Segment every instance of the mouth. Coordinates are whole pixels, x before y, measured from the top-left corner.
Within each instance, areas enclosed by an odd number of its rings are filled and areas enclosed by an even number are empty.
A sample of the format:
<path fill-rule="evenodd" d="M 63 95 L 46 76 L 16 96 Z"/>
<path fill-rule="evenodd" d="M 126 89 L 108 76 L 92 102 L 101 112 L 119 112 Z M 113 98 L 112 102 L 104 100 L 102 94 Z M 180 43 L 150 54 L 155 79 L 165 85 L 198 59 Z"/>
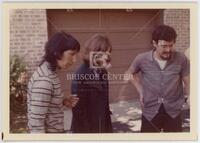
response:
<path fill-rule="evenodd" d="M 74 63 L 70 63 L 66 65 L 69 67 L 73 65 L 73 64 Z"/>
<path fill-rule="evenodd" d="M 163 55 L 169 57 L 171 54 L 172 53 L 163 53 Z"/>
<path fill-rule="evenodd" d="M 171 53 L 163 53 L 161 57 L 163 60 L 169 60 L 171 56 Z"/>
<path fill-rule="evenodd" d="M 65 68 L 68 68 L 73 65 L 73 63 L 69 63 L 65 65 Z"/>

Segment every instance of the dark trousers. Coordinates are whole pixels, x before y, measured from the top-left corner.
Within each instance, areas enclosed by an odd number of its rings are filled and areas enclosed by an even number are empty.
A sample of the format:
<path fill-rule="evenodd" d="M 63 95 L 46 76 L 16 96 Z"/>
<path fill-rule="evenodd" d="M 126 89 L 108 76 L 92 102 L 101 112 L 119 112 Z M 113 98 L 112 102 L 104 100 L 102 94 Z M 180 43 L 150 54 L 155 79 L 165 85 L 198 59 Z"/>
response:
<path fill-rule="evenodd" d="M 182 119 L 181 114 L 174 118 L 170 117 L 166 112 L 163 104 L 162 104 L 159 109 L 159 111 L 157 115 L 150 121 L 148 120 L 143 116 L 142 115 L 142 119 L 141 132 L 162 132 L 160 131 L 167 132 L 181 132 L 182 130 Z"/>

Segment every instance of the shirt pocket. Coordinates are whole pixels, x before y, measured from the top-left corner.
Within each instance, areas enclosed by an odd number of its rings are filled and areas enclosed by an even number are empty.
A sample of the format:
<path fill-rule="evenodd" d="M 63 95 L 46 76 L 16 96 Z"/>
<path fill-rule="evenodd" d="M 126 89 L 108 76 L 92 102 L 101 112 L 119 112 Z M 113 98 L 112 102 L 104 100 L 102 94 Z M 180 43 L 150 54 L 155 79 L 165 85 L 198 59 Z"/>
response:
<path fill-rule="evenodd" d="M 181 65 L 174 65 L 170 66 L 165 72 L 165 75 L 168 76 L 174 76 L 172 75 L 176 76 L 174 75 L 180 75 L 181 69 Z"/>
<path fill-rule="evenodd" d="M 165 81 L 172 81 L 170 80 L 176 81 L 180 79 L 181 67 L 181 65 L 173 65 L 168 68 L 167 69 L 166 71 L 165 69 L 164 76 Z"/>
<path fill-rule="evenodd" d="M 170 65 L 166 71 L 170 73 L 175 74 L 176 72 L 176 74 L 181 72 L 181 65 L 171 65 L 171 67 Z"/>

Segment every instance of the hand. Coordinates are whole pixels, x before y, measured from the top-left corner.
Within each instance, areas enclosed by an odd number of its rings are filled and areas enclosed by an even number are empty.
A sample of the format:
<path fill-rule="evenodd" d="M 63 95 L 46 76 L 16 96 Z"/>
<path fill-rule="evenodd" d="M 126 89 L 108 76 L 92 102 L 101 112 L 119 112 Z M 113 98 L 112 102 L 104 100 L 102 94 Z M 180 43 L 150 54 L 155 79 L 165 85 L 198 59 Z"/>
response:
<path fill-rule="evenodd" d="M 184 96 L 185 102 L 187 104 L 190 106 L 190 97 L 188 96 Z"/>
<path fill-rule="evenodd" d="M 182 105 L 182 107 L 185 111 L 185 109 L 189 109 L 190 107 L 190 100 L 189 96 L 184 96 L 185 103 Z"/>
<path fill-rule="evenodd" d="M 65 106 L 70 108 L 75 107 L 78 102 L 79 98 L 74 96 L 70 96 L 66 98 L 63 100 L 63 103 Z"/>

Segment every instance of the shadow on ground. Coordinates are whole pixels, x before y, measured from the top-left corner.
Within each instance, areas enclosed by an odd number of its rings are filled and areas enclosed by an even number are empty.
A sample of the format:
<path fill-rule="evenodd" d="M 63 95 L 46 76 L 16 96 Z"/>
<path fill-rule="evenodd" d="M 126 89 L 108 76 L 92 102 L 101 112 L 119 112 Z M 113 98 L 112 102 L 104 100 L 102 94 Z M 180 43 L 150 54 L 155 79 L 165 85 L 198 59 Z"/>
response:
<path fill-rule="evenodd" d="M 111 104 L 111 107 L 110 105 L 113 114 L 112 117 L 112 122 L 113 128 L 115 133 L 136 133 L 140 132 L 141 124 L 141 114 L 142 114 L 139 102 L 140 101 L 122 101 L 118 103 Z M 189 132 L 190 130 L 190 111 L 188 106 L 184 108 L 183 109 L 182 114 L 183 122 L 182 126 L 183 128 L 183 132 Z"/>
<path fill-rule="evenodd" d="M 141 111 L 139 101 L 135 100 L 134 101 L 130 100 L 128 101 L 123 101 L 111 104 L 110 106 L 113 114 L 112 115 L 112 122 L 113 128 L 115 133 L 136 133 L 140 132 L 141 122 Z M 12 133 L 27 133 L 27 119 L 26 115 L 21 113 L 19 114 L 15 113 L 17 114 L 13 114 L 12 120 L 11 123 L 12 127 L 10 131 Z M 183 124 L 182 124 L 184 133 L 185 132 L 189 132 L 190 130 L 190 111 L 188 107 L 187 107 L 183 109 Z"/>

